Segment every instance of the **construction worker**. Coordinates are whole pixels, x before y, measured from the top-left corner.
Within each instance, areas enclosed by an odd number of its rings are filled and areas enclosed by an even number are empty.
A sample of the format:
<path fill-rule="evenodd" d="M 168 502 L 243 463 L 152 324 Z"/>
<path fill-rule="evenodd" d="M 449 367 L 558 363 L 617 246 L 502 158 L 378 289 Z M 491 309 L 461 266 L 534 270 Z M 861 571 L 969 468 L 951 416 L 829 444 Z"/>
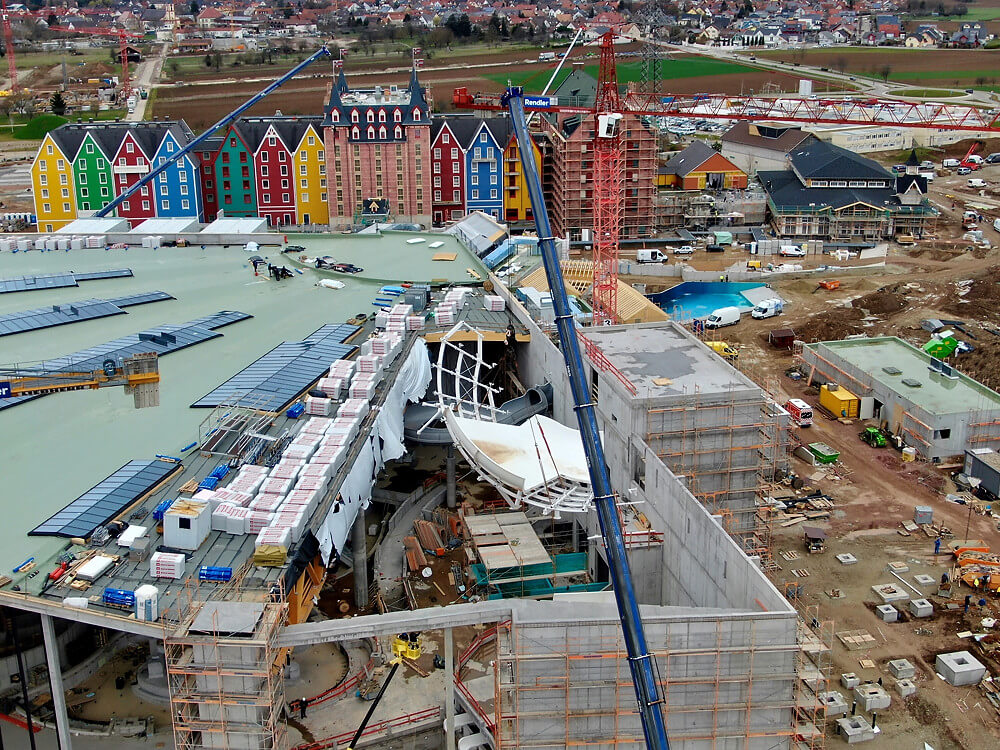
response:
<path fill-rule="evenodd" d="M 968 613 L 972 598 L 972 596 L 970 595 L 966 595 L 964 603 L 964 613 Z"/>
<path fill-rule="evenodd" d="M 940 555 L 941 541 L 942 543 L 941 537 L 935 538 L 934 547 L 934 555 Z"/>

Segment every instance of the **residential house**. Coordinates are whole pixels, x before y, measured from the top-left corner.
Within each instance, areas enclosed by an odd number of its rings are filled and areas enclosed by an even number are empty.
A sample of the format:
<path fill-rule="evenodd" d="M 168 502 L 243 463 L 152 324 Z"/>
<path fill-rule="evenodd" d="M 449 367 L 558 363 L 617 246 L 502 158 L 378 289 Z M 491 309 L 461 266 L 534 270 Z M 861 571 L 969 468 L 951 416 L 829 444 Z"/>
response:
<path fill-rule="evenodd" d="M 951 35 L 949 41 L 952 46 L 961 47 L 978 47 L 985 43 L 990 36 L 983 24 L 979 22 L 962 23 L 958 30 Z"/>
<path fill-rule="evenodd" d="M 534 220 L 528 188 L 527 179 L 522 165 L 520 148 L 515 134 L 511 132 L 504 154 L 503 179 L 505 222 L 525 222 Z M 538 173 L 542 172 L 542 152 L 532 136 L 532 152 Z"/>
<path fill-rule="evenodd" d="M 465 150 L 467 185 L 466 205 L 468 211 L 480 211 L 502 221 L 504 214 L 504 198 L 502 188 L 502 178 L 503 156 L 509 134 L 509 123 L 504 118 L 492 118 L 488 120 L 481 120 L 479 126 L 473 131 L 471 139 L 464 144 Z"/>
<path fill-rule="evenodd" d="M 258 202 L 258 215 L 266 219 L 270 227 L 281 227 L 296 223 L 296 215 L 293 180 L 293 166 L 292 151 L 279 129 L 279 124 L 283 126 L 287 123 L 278 118 L 254 118 L 244 120 L 243 125 L 252 125 L 253 132 L 260 133 L 260 140 L 254 143 L 253 166 Z M 298 138 L 281 126 L 286 135 L 293 135 L 292 149 L 296 146 Z"/>
<path fill-rule="evenodd" d="M 466 193 L 466 163 L 463 145 L 480 122 L 479 118 L 472 116 L 459 116 L 446 119 L 436 119 L 432 127 L 432 223 L 436 225 L 459 219 L 466 213 L 465 197 Z"/>
<path fill-rule="evenodd" d="M 296 223 L 300 225 L 325 224 L 329 222 L 329 208 L 325 150 L 322 131 L 322 118 L 297 118 L 304 126 L 294 131 L 302 133 L 294 149 L 293 164 L 296 183 L 295 188 Z"/>
<path fill-rule="evenodd" d="M 72 161 L 83 135 L 68 133 L 60 133 L 56 130 L 46 134 L 31 167 L 32 190 L 39 232 L 50 232 L 58 230 L 76 218 L 76 198 L 73 186 L 73 174 Z"/>
<path fill-rule="evenodd" d="M 211 222 L 218 218 L 219 212 L 219 185 L 217 181 L 215 163 L 224 141 L 223 137 L 216 136 L 203 141 L 191 154 L 197 161 L 199 172 L 199 183 L 201 190 L 201 199 L 204 221 Z"/>
<path fill-rule="evenodd" d="M 745 189 L 748 184 L 747 174 L 720 153 L 701 141 L 695 140 L 691 144 L 668 160 L 665 165 L 657 170 L 657 186 L 684 190 L 727 189 Z"/>
<path fill-rule="evenodd" d="M 204 217 L 204 209 L 199 181 L 199 160 L 188 154 L 174 160 L 154 180 L 155 215 L 161 217 L 192 217 L 202 221 Z M 177 122 L 164 132 L 151 161 L 154 167 L 159 167 L 176 155 L 183 148 L 191 143 L 195 137 L 185 123 Z"/>
<path fill-rule="evenodd" d="M 219 212 L 225 216 L 246 217 L 258 216 L 258 204 L 256 190 L 256 175 L 252 173 L 254 148 L 246 140 L 252 134 L 241 119 L 229 126 L 214 162 L 216 186 Z"/>
<path fill-rule="evenodd" d="M 721 154 L 742 171 L 751 176 L 757 174 L 758 170 L 775 170 L 784 169 L 786 164 L 786 154 L 807 138 L 808 134 L 796 127 L 741 121 L 736 123 L 723 135 Z"/>
<path fill-rule="evenodd" d="M 109 127 L 102 125 L 95 127 L 77 127 L 78 132 L 83 133 L 83 139 L 73 162 L 73 172 L 76 189 L 78 214 L 85 216 L 90 215 L 104 208 L 115 196 L 112 177 L 111 164 L 119 139 Z"/>
<path fill-rule="evenodd" d="M 151 161 L 159 142 L 148 129 L 126 129 L 112 160 L 112 178 L 116 196 L 121 195 L 152 170 Z M 156 215 L 155 203 L 152 185 L 146 184 L 119 205 L 116 215 L 128 219 L 130 226 L 134 228 L 143 221 Z"/>

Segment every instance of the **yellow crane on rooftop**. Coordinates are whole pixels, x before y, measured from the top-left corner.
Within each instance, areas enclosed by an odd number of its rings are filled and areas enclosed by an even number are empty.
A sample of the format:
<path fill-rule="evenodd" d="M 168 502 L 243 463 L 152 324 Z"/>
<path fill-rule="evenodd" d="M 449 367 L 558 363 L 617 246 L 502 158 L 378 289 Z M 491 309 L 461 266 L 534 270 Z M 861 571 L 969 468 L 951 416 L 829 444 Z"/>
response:
<path fill-rule="evenodd" d="M 100 369 L 92 370 L 65 368 L 55 369 L 50 367 L 25 365 L 0 366 L 0 399 L 42 395 L 65 391 L 124 386 L 126 394 L 132 393 L 136 409 L 159 406 L 159 384 L 158 355 L 154 353 L 138 353 L 119 360 L 107 358 Z"/>

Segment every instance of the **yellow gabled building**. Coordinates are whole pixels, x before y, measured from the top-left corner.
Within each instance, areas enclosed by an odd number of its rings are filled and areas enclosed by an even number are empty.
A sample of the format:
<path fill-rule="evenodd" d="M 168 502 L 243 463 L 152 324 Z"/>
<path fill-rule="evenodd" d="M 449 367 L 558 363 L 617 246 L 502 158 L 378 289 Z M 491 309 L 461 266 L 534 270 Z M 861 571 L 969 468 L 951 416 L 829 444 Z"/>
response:
<path fill-rule="evenodd" d="M 298 142 L 294 147 L 293 162 L 295 181 L 296 222 L 302 226 L 311 223 L 324 224 L 329 223 L 328 193 L 324 144 L 321 129 L 321 118 L 299 118 L 299 125 L 305 120 L 307 124 Z"/>
<path fill-rule="evenodd" d="M 520 159 L 519 148 L 515 135 L 512 134 L 504 150 L 503 184 L 504 188 L 504 216 L 506 222 L 521 221 L 532 221 L 533 217 L 526 181 Z M 541 174 L 542 154 L 537 144 L 532 137 L 532 149 L 538 173 Z"/>
<path fill-rule="evenodd" d="M 38 232 L 52 232 L 60 229 L 77 217 L 77 211 L 72 162 L 75 154 L 66 153 L 67 145 L 53 135 L 59 131 L 54 131 L 47 134 L 40 147 L 31 168 L 31 176 Z"/>

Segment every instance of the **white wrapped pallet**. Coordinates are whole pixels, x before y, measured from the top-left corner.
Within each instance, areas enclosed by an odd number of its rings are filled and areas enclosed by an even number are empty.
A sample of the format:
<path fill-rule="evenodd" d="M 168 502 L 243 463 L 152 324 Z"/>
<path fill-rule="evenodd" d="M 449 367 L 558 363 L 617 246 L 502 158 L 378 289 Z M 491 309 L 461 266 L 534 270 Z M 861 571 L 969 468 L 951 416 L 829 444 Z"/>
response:
<path fill-rule="evenodd" d="M 278 510 L 284 501 L 285 496 L 276 494 L 260 494 L 252 501 L 248 507 L 254 511 L 272 513 Z"/>
<path fill-rule="evenodd" d="M 147 235 L 147 236 L 142 237 L 141 242 L 141 247 L 146 248 L 151 248 L 151 237 Z"/>
<path fill-rule="evenodd" d="M 315 433 L 311 432 L 307 433 L 300 433 L 293 438 L 292 445 L 308 446 L 314 448 L 320 443 L 325 432 L 321 433 Z M 329 426 L 334 420 L 331 418 L 325 429 L 329 429 Z"/>
<path fill-rule="evenodd" d="M 307 396 L 305 400 L 305 412 L 310 415 L 329 416 L 331 412 L 332 404 L 330 398 L 320 398 Z"/>
<path fill-rule="evenodd" d="M 247 533 L 256 535 L 270 524 L 273 514 L 269 512 L 257 511 L 250 511 L 247 521 Z"/>
<path fill-rule="evenodd" d="M 323 392 L 331 399 L 335 400 L 339 399 L 344 386 L 344 379 L 339 377 L 328 377 L 322 378 L 318 381 L 317 388 Z"/>
<path fill-rule="evenodd" d="M 252 496 L 257 493 L 266 476 L 250 475 L 239 474 L 223 489 L 245 493 Z"/>
<path fill-rule="evenodd" d="M 49 238 L 46 236 L 41 236 L 34 239 L 33 245 L 33 249 L 38 250 L 44 250 L 47 242 Z"/>
<path fill-rule="evenodd" d="M 90 249 L 101 248 L 107 246 L 107 240 L 105 235 L 93 235 L 86 238 L 86 247 Z"/>
<path fill-rule="evenodd" d="M 348 445 L 344 443 L 332 444 L 323 447 L 316 453 L 316 459 L 324 461 L 331 473 L 337 469 L 346 455 Z"/>
<path fill-rule="evenodd" d="M 332 474 L 328 461 L 316 461 L 314 456 L 313 460 L 304 467 L 300 477 L 309 476 L 317 477 L 326 480 Z"/>
<path fill-rule="evenodd" d="M 178 553 L 155 552 L 150 555 L 149 562 L 149 567 L 150 577 L 157 578 L 179 579 L 184 577 L 186 560 L 185 555 Z"/>
<path fill-rule="evenodd" d="M 70 238 L 56 238 L 56 249 L 65 251 L 70 248 Z"/>
<path fill-rule="evenodd" d="M 357 365 L 358 373 L 375 373 L 381 370 L 382 365 L 380 356 L 372 354 L 359 356 L 357 359 Z"/>
<path fill-rule="evenodd" d="M 375 316 L 375 327 L 384 329 L 389 319 L 389 314 L 385 311 L 378 311 Z"/>
<path fill-rule="evenodd" d="M 320 491 L 323 489 L 325 482 L 315 477 L 301 477 L 298 481 L 292 491 Z"/>
<path fill-rule="evenodd" d="M 310 417 L 304 424 L 299 434 L 316 434 L 320 435 L 324 434 L 332 420 L 330 417 Z"/>
<path fill-rule="evenodd" d="M 251 475 L 266 476 L 269 470 L 268 467 L 255 464 L 243 464 L 240 468 L 239 473 L 242 475 Z"/>
<path fill-rule="evenodd" d="M 0 238 L 0 252 L 8 252 L 12 250 L 13 246 L 13 241 L 10 239 Z"/>
<path fill-rule="evenodd" d="M 390 316 L 407 316 L 413 314 L 413 308 L 412 304 L 398 303 L 390 308 Z"/>
<path fill-rule="evenodd" d="M 440 327 L 454 325 L 456 318 L 456 312 L 452 309 L 443 309 L 439 308 L 434 311 L 434 317 L 435 325 Z"/>
<path fill-rule="evenodd" d="M 342 377 L 352 375 L 356 366 L 355 360 L 351 359 L 340 359 L 331 363 L 329 373 L 331 377 Z"/>
<path fill-rule="evenodd" d="M 360 399 L 371 400 L 375 393 L 377 383 L 373 381 L 361 381 L 363 382 L 353 383 L 349 391 L 350 398 L 355 399 Z"/>
<path fill-rule="evenodd" d="M 148 584 L 137 587 L 134 592 L 135 598 L 134 608 L 136 620 L 145 621 L 155 621 L 159 618 L 158 604 L 159 588 Z"/>
<path fill-rule="evenodd" d="M 372 339 L 367 339 L 360 345 L 359 352 L 359 357 L 369 356 L 372 352 Z"/>
<path fill-rule="evenodd" d="M 405 330 L 410 331 L 420 331 L 424 329 L 425 321 L 424 317 L 419 315 L 412 316 L 407 316 L 406 321 Z"/>
<path fill-rule="evenodd" d="M 22 252 L 27 251 L 33 246 L 32 240 L 25 238 L 19 238 L 17 241 L 17 249 Z"/>
<path fill-rule="evenodd" d="M 284 458 L 308 461 L 316 450 L 312 447 L 307 445 L 295 445 L 293 444 L 286 447 L 282 454 Z"/>
<path fill-rule="evenodd" d="M 271 472 L 270 477 L 294 480 L 298 477 L 301 470 L 306 461 L 298 460 L 284 459 L 274 466 Z"/>
<path fill-rule="evenodd" d="M 292 506 L 298 506 L 304 508 L 311 508 L 318 502 L 322 491 L 318 488 L 297 488 L 291 491 L 285 499 L 285 502 L 280 510 L 283 510 Z"/>
<path fill-rule="evenodd" d="M 192 495 L 192 499 L 202 502 L 210 503 L 216 500 L 216 494 L 214 490 L 202 489 Z"/>
<path fill-rule="evenodd" d="M 279 527 L 272 524 L 261 531 L 258 535 L 255 541 L 255 547 L 258 548 L 262 546 L 273 546 L 285 548 L 287 550 L 291 543 L 291 535 L 290 530 L 286 527 Z"/>
<path fill-rule="evenodd" d="M 228 528 L 229 522 L 228 520 L 231 512 L 238 509 L 238 506 L 233 505 L 226 503 L 222 503 L 212 512 L 211 521 L 211 530 L 225 532 Z"/>
<path fill-rule="evenodd" d="M 70 248 L 73 250 L 82 250 L 84 246 L 85 238 L 75 237 L 70 240 Z"/>
<path fill-rule="evenodd" d="M 249 515 L 251 511 L 247 508 L 235 508 L 229 511 L 225 532 L 232 535 L 240 535 L 247 534 L 249 530 Z"/>
<path fill-rule="evenodd" d="M 484 295 L 484 306 L 486 310 L 500 312 L 505 310 L 505 301 L 503 297 L 496 295 Z"/>
<path fill-rule="evenodd" d="M 290 490 L 293 483 L 290 479 L 274 478 L 268 478 L 263 484 L 261 488 L 261 493 L 276 494 L 284 495 Z"/>
<path fill-rule="evenodd" d="M 363 399 L 349 399 L 344 401 L 338 413 L 338 418 L 364 418 L 370 411 L 370 406 L 369 402 Z"/>

